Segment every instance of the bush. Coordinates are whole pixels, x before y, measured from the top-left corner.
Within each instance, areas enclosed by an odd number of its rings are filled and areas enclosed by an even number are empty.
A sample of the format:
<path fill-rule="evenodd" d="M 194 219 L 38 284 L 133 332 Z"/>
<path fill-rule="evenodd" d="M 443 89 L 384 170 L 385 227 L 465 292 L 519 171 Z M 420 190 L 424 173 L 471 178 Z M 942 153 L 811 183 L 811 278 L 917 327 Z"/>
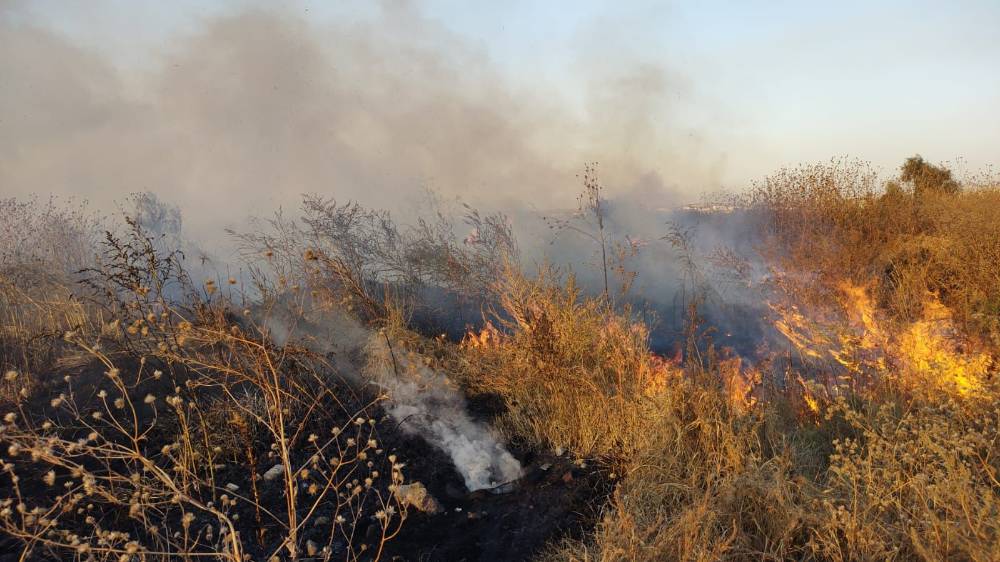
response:
<path fill-rule="evenodd" d="M 974 405 L 945 400 L 936 403 L 874 404 L 862 409 L 840 400 L 830 408 L 829 416 L 842 416 L 854 430 L 852 435 L 836 441 L 821 498 L 817 500 L 823 523 L 812 529 L 811 545 L 816 556 L 828 560 L 887 559 L 957 560 L 994 561 L 1000 556 L 1000 460 L 1000 403 L 994 388 L 989 399 Z"/>
<path fill-rule="evenodd" d="M 584 541 L 568 541 L 549 551 L 547 559 L 580 561 L 735 560 L 788 559 L 803 557 L 808 517 L 804 502 L 813 488 L 797 471 L 791 442 L 769 440 L 763 416 L 738 414 L 712 381 L 677 380 L 658 396 L 655 423 L 650 426 L 647 445 L 630 460 L 605 516 L 594 536 Z"/>
<path fill-rule="evenodd" d="M 201 299 L 172 258 L 157 255 L 151 239 L 135 224 L 124 237 L 108 233 L 103 262 L 89 270 L 88 285 L 97 290 L 92 297 L 115 318 L 93 331 L 93 319 L 65 332 L 62 340 L 84 358 L 37 382 L 38 389 L 6 411 L 1 429 L 3 482 L 0 492 L 0 531 L 24 545 L 24 556 L 110 560 L 208 557 L 236 561 L 254 558 L 333 556 L 353 559 L 365 552 L 377 558 L 385 543 L 398 532 L 407 512 L 391 491 L 404 481 L 399 462 L 381 448 L 378 398 L 359 391 L 337 377 L 325 359 L 293 345 L 278 346 L 249 312 L 235 313 L 232 302 L 210 291 Z M 175 284 L 190 298 L 182 304 L 165 298 Z M 25 376 L 13 370 L 4 381 L 14 385 Z"/>
<path fill-rule="evenodd" d="M 506 412 L 502 420 L 503 428 L 531 442 L 570 449 L 582 455 L 629 455 L 644 444 L 654 405 L 646 393 L 671 373 L 655 361 L 648 347 L 648 331 L 644 325 L 631 319 L 628 313 L 615 313 L 604 299 L 583 299 L 571 276 L 564 284 L 549 270 L 532 281 L 512 269 L 495 287 L 503 310 L 493 319 L 502 329 L 496 330 L 491 323 L 478 339 L 468 338 L 465 347 L 468 368 L 465 381 L 472 391 L 496 395 L 504 402 Z"/>

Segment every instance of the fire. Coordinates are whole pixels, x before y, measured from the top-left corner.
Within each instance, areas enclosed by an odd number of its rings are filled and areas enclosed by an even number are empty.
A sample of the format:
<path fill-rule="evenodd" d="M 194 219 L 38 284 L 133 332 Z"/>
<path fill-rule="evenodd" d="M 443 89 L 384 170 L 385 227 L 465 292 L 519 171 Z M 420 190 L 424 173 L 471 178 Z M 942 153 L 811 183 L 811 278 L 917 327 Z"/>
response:
<path fill-rule="evenodd" d="M 810 415 L 815 416 L 821 413 L 821 398 L 824 389 L 814 382 L 805 380 L 801 376 L 797 376 L 796 380 L 801 390 L 800 395 Z"/>
<path fill-rule="evenodd" d="M 870 374 L 894 377 L 909 389 L 928 388 L 968 396 L 980 389 L 993 361 L 988 354 L 969 350 L 970 343 L 963 338 L 953 323 L 951 312 L 933 293 L 926 296 L 923 317 L 915 322 L 893 329 L 877 312 L 868 288 L 842 281 L 838 286 L 838 309 L 816 310 L 808 318 L 795 306 L 771 304 L 771 309 L 779 315 L 773 324 L 803 357 L 821 365 L 838 365 L 850 375 Z M 816 406 L 806 397 L 808 408 L 815 410 Z"/>
<path fill-rule="evenodd" d="M 650 368 L 645 377 L 645 382 L 643 392 L 646 396 L 651 397 L 655 396 L 663 392 L 667 387 L 669 383 L 682 375 L 681 362 L 681 356 L 679 352 L 674 358 L 665 358 L 655 354 L 650 354 L 649 364 Z"/>
<path fill-rule="evenodd" d="M 820 361 L 824 359 L 831 350 L 833 343 L 821 324 L 808 318 L 800 312 L 798 307 L 794 305 L 787 306 L 776 304 L 770 304 L 770 308 L 778 316 L 773 322 L 775 327 L 792 345 L 804 358 Z"/>
<path fill-rule="evenodd" d="M 971 351 L 963 351 L 964 344 L 952 320 L 951 311 L 933 295 L 929 295 L 924 304 L 923 318 L 909 326 L 899 338 L 899 353 L 902 364 L 917 382 L 929 382 L 943 390 L 956 390 L 960 395 L 967 396 L 980 390 L 992 363 L 992 358 L 986 353 Z"/>
<path fill-rule="evenodd" d="M 854 285 L 843 281 L 838 287 L 850 321 L 853 325 L 861 327 L 862 332 L 859 344 L 865 349 L 872 349 L 884 344 L 884 334 L 876 319 L 875 308 L 867 288 Z"/>
<path fill-rule="evenodd" d="M 466 333 L 461 344 L 464 347 L 475 349 L 486 349 L 499 345 L 501 340 L 501 335 L 498 329 L 488 320 L 484 326 L 478 333 L 474 331 L 470 331 Z"/>
<path fill-rule="evenodd" d="M 737 357 L 720 360 L 719 369 L 727 398 L 730 404 L 737 413 L 745 413 L 751 410 L 757 403 L 757 399 L 753 394 L 756 387 L 761 383 L 762 375 L 758 370 L 748 366 L 744 366 L 741 358 Z"/>

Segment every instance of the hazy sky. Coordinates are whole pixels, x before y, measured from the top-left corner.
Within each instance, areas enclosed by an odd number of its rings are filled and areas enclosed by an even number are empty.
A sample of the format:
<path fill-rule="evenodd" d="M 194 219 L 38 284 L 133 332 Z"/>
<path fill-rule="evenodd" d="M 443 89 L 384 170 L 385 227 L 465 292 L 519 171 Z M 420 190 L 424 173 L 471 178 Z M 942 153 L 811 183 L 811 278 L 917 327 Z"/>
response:
<path fill-rule="evenodd" d="M 664 190 L 683 200 L 722 186 L 732 190 L 781 166 L 845 155 L 862 158 L 890 170 L 917 151 L 932 161 L 963 159 L 971 170 L 1000 160 L 1000 1 L 856 1 L 539 2 L 535 1 L 479 2 L 452 0 L 353 2 L 260 2 L 0 0 L 0 151 L 0 194 L 71 193 L 95 199 L 149 188 L 186 207 L 210 190 L 221 194 L 207 203 L 222 207 L 225 220 L 289 202 L 297 192 L 325 190 L 395 206 L 405 185 L 427 185 L 469 198 L 521 200 L 552 192 L 537 205 L 552 205 L 576 188 L 573 177 L 585 160 L 600 159 L 614 190 Z M 210 217 L 193 217 L 204 227 Z"/>

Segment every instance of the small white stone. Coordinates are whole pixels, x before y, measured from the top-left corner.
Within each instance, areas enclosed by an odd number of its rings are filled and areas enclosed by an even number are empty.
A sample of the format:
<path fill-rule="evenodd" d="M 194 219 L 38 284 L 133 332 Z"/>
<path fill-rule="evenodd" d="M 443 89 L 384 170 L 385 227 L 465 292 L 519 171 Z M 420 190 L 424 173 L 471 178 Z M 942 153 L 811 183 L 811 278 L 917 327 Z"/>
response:
<path fill-rule="evenodd" d="M 280 462 L 272 467 L 263 474 L 263 479 L 266 481 L 271 481 L 283 475 L 285 471 L 285 467 Z"/>

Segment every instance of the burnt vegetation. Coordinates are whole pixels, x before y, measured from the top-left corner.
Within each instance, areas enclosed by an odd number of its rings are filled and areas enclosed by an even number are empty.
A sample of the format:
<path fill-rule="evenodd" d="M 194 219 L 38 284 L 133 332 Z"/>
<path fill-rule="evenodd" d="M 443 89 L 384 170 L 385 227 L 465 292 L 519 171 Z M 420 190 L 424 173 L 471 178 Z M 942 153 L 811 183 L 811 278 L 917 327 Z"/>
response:
<path fill-rule="evenodd" d="M 1000 556 L 1000 389 L 996 375 L 1000 336 L 1000 189 L 991 177 L 964 179 L 917 156 L 887 182 L 858 161 L 840 161 L 780 171 L 730 201 L 714 220 L 740 221 L 754 249 L 699 245 L 697 225 L 666 223 L 658 243 L 674 252 L 682 329 L 656 354 L 631 263 L 644 249 L 606 222 L 607 204 L 595 167 L 587 166 L 579 215 L 549 224 L 593 242 L 600 286 L 587 288 L 559 264 L 525 268 L 508 217 L 465 208 L 457 215 L 436 210 L 410 224 L 354 203 L 307 195 L 295 217 L 279 213 L 232 235 L 243 256 L 236 275 L 193 279 L 190 257 L 128 212 L 121 221 L 51 202 L 0 200 L 0 443 L 0 548 L 10 560 L 720 560 L 997 560 Z M 469 438 L 456 428 L 474 428 L 498 459 L 484 467 L 460 449 Z M 728 298 L 761 315 L 720 315 L 711 308 Z M 727 346 L 721 333 L 742 331 L 757 340 L 744 350 Z M 456 407 L 470 419 L 452 426 Z M 518 473 L 501 479 L 500 462 Z"/>

